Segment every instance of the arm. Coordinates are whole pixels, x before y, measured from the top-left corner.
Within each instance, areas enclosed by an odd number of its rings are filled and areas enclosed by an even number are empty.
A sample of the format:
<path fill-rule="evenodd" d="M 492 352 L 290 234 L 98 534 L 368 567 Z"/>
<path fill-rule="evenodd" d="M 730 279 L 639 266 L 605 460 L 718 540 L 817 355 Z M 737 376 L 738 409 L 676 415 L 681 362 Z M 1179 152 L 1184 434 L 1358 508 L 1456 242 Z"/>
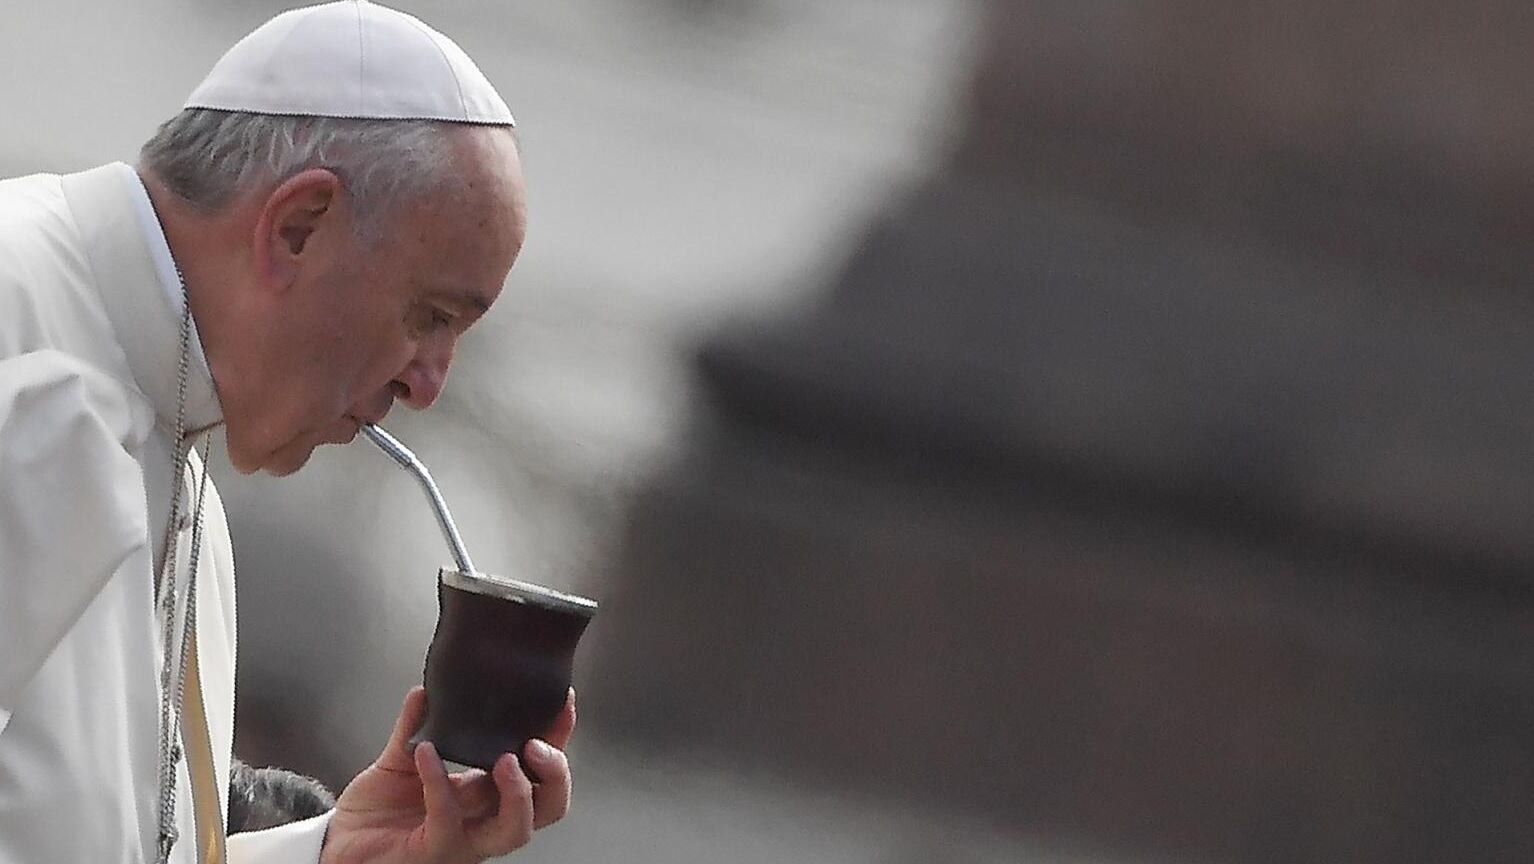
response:
<path fill-rule="evenodd" d="M 102 587 L 131 553 L 149 542 L 141 466 L 132 455 L 153 423 L 148 410 L 115 380 L 73 356 L 55 351 L 39 351 L 0 360 L 0 733 L 4 730 L 19 694 Z"/>

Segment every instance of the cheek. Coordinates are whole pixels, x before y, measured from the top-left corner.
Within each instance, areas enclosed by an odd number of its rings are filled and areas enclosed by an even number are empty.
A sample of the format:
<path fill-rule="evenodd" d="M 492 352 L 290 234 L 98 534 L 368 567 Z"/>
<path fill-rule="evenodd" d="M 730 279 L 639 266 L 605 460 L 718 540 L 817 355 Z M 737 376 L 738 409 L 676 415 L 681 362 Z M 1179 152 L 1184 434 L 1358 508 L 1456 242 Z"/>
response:
<path fill-rule="evenodd" d="M 379 341 L 374 324 L 351 314 L 341 319 L 339 325 L 329 329 L 304 361 L 293 396 L 301 400 L 305 429 L 319 429 L 336 419 L 357 399 L 366 395 L 366 390 L 378 386 L 374 380 L 382 363 L 377 346 Z"/>
<path fill-rule="evenodd" d="M 404 370 L 414 355 L 415 346 L 402 322 L 390 319 L 374 320 L 366 333 L 358 333 L 353 346 L 351 362 L 346 365 L 351 370 L 353 386 L 359 391 L 354 396 L 367 397 L 386 386 Z"/>

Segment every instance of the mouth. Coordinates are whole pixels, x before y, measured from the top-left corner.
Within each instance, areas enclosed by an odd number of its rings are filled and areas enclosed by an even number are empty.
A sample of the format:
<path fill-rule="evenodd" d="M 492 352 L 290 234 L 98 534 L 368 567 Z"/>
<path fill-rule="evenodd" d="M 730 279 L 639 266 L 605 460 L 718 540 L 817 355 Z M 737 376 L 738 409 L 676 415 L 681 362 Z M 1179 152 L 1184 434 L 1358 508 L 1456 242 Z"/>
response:
<path fill-rule="evenodd" d="M 353 440 L 360 431 L 362 426 L 376 424 L 383 419 L 382 413 L 376 417 L 364 417 L 348 413 L 341 418 L 349 424 L 349 429 L 343 433 L 345 437 L 341 443 L 348 443 Z"/>
<path fill-rule="evenodd" d="M 343 423 L 343 429 L 337 433 L 338 439 L 333 443 L 349 443 L 354 440 L 356 436 L 360 431 L 361 426 L 368 422 L 351 414 L 347 414 L 342 417 Z"/>

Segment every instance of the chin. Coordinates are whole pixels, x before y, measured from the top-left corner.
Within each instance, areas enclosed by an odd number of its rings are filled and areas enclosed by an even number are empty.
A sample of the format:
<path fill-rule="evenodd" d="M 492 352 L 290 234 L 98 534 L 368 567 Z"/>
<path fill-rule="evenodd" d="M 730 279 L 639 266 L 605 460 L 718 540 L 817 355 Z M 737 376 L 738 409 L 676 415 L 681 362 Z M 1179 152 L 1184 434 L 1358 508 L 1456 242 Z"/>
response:
<path fill-rule="evenodd" d="M 252 436 L 251 429 L 227 419 L 224 427 L 225 445 L 230 465 L 237 473 L 248 476 L 260 472 L 271 473 L 270 467 L 281 453 L 281 448 L 273 448 L 272 443 L 258 434 Z"/>
<path fill-rule="evenodd" d="M 312 448 L 297 454 L 289 452 L 278 451 L 258 456 L 237 453 L 231 447 L 230 454 L 230 463 L 237 473 L 248 476 L 259 473 L 280 477 L 294 473 L 305 465 L 312 454 Z"/>
<path fill-rule="evenodd" d="M 263 473 L 277 477 L 285 477 L 297 472 L 308 463 L 316 447 L 298 447 L 277 452 L 264 462 L 260 469 Z"/>
<path fill-rule="evenodd" d="M 285 477 L 294 474 L 307 464 L 309 457 L 307 454 L 296 462 L 290 461 L 276 462 L 264 465 L 259 470 L 263 473 L 275 477 Z"/>
<path fill-rule="evenodd" d="M 233 441 L 230 442 L 230 459 L 236 470 L 243 474 L 263 473 L 275 477 L 285 477 L 302 469 L 310 460 L 318 447 L 326 444 L 347 443 L 357 435 L 356 423 L 349 421 L 321 429 L 304 432 L 292 437 L 275 447 L 269 443 L 261 448 L 247 448 L 241 453 L 237 453 Z"/>
<path fill-rule="evenodd" d="M 249 476 L 263 469 L 262 459 L 239 449 L 231 442 L 227 443 L 226 450 L 231 467 L 239 474 Z"/>

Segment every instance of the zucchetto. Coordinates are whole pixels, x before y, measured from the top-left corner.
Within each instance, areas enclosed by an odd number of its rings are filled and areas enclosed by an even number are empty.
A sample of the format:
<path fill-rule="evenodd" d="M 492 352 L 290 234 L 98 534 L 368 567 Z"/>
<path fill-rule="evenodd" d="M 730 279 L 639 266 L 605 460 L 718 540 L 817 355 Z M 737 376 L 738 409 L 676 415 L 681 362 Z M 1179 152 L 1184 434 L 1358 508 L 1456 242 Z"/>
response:
<path fill-rule="evenodd" d="M 478 67 L 456 43 L 411 15 L 364 0 L 343 0 L 282 12 L 249 34 L 226 52 L 188 99 L 184 106 L 268 114 L 387 119 L 430 119 L 492 125 L 516 125 L 510 109 Z"/>

